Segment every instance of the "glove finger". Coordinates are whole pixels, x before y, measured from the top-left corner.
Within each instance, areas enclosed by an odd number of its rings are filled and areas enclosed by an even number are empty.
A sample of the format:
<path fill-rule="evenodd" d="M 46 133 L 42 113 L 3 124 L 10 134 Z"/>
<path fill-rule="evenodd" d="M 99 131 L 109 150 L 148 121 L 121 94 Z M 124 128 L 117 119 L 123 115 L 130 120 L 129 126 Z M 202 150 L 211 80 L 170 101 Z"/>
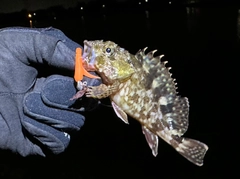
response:
<path fill-rule="evenodd" d="M 0 149 L 6 150 L 10 150 L 15 153 L 18 153 L 23 156 L 32 155 L 39 155 L 44 156 L 44 154 L 41 148 L 30 140 L 28 136 L 26 135 L 24 130 L 22 127 L 22 121 L 20 116 L 23 116 L 21 112 L 19 111 L 18 110 L 20 105 L 15 105 L 16 103 L 16 98 L 7 96 L 9 95 L 2 95 L 0 100 L 4 101 L 4 102 L 0 104 L 0 130 L 1 128 L 0 135 Z M 22 98 L 18 96 L 17 98 Z"/>
<path fill-rule="evenodd" d="M 59 109 L 73 110 L 82 111 L 82 109 L 74 109 L 70 107 L 73 106 L 75 102 L 74 100 L 70 100 L 72 97 L 77 91 L 74 85 L 74 80 L 71 78 L 58 75 L 53 75 L 49 77 L 44 81 L 41 84 L 40 80 L 36 86 L 35 84 L 35 90 L 40 92 L 41 94 L 42 100 L 48 105 L 54 107 L 61 108 Z"/>
<path fill-rule="evenodd" d="M 102 82 L 102 80 L 100 79 L 95 79 L 89 78 L 85 76 L 84 76 L 82 81 L 86 81 L 88 86 L 97 86 L 101 84 Z M 96 73 L 94 72 L 88 72 L 90 73 L 96 76 Z"/>
<path fill-rule="evenodd" d="M 79 130 L 80 128 L 84 123 L 85 117 L 80 114 L 76 112 L 66 110 L 62 109 L 54 108 L 50 106 L 45 105 L 42 100 L 41 95 L 38 91 L 33 91 L 27 94 L 24 98 L 24 103 L 23 101 L 24 109 L 24 113 L 29 116 L 37 120 L 42 123 L 45 123 L 54 127 L 58 129 L 61 129 L 65 131 L 74 130 Z M 40 81 L 44 80 L 45 79 L 41 79 Z"/>
<path fill-rule="evenodd" d="M 57 154 L 61 153 L 66 149 L 69 144 L 70 140 L 70 135 L 65 132 L 62 132 L 45 124 L 39 122 L 26 116 L 25 116 L 22 122 L 22 124 L 27 132 L 50 150 L 52 153 Z"/>
<path fill-rule="evenodd" d="M 96 99 L 88 98 L 84 97 L 78 100 L 70 100 L 76 93 L 77 91 L 74 82 L 73 78 L 61 76 L 59 75 L 53 75 L 49 77 L 44 81 L 44 84 L 38 85 L 41 90 L 40 90 L 43 102 L 50 106 L 55 107 L 62 109 L 77 111 L 84 111 L 84 110 L 88 111 L 95 108 L 98 104 L 98 102 Z M 100 84 L 101 80 L 86 78 L 88 77 L 84 77 L 83 81 L 86 81 L 88 86 L 95 86 Z"/>

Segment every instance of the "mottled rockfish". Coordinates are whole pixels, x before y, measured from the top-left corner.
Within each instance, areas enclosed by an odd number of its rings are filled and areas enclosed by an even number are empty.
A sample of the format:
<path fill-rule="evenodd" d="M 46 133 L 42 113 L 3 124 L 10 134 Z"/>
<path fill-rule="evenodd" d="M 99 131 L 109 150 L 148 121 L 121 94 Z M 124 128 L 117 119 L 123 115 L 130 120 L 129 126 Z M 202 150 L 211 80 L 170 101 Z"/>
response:
<path fill-rule="evenodd" d="M 164 55 L 154 57 L 155 50 L 145 54 L 146 48 L 137 52 L 136 55 L 133 55 L 113 42 L 109 41 L 84 41 L 84 46 L 83 59 L 95 67 L 95 69 L 101 78 L 103 82 L 100 86 L 88 86 L 86 92 L 86 96 L 101 99 L 101 98 L 110 97 L 111 103 L 118 117 L 128 124 L 128 115 L 140 122 L 142 127 L 142 131 L 154 156 L 158 155 L 158 136 L 171 145 L 174 149 L 191 162 L 199 166 L 203 165 L 203 159 L 208 148 L 205 144 L 195 140 L 183 137 L 181 136 L 187 131 L 188 127 L 189 103 L 187 97 L 181 97 L 177 95 L 175 79 L 171 78 L 170 68 L 165 68 L 166 61 L 162 63 L 161 59 Z"/>

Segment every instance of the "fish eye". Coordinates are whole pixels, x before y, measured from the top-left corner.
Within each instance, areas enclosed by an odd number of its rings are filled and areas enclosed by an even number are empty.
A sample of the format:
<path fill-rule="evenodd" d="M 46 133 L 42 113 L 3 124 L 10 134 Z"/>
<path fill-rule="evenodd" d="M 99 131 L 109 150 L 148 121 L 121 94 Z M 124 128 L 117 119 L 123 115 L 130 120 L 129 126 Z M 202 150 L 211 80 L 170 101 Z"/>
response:
<path fill-rule="evenodd" d="M 111 53 L 111 48 L 106 48 L 106 52 L 109 53 Z"/>

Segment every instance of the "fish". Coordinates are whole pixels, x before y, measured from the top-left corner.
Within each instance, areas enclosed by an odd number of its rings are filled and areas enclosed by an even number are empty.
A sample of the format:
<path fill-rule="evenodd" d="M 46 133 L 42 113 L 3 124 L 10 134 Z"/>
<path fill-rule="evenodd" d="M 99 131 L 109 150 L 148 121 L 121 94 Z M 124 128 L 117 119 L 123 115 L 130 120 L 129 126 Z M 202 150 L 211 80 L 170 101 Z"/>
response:
<path fill-rule="evenodd" d="M 102 83 L 98 86 L 88 86 L 85 93 L 86 97 L 100 99 L 109 97 L 113 108 L 116 114 L 124 123 L 129 124 L 128 117 L 129 116 L 141 123 L 142 131 L 152 152 L 153 156 L 157 157 L 158 151 L 159 137 L 172 146 L 178 153 L 197 166 L 202 166 L 204 157 L 209 147 L 200 141 L 189 138 L 183 137 L 189 126 L 189 102 L 187 97 L 182 97 L 178 95 L 176 83 L 169 70 L 172 68 L 166 66 L 167 61 L 161 61 L 164 55 L 154 56 L 156 50 L 146 53 L 147 48 L 140 49 L 135 55 L 111 41 L 96 40 L 92 41 L 84 41 L 83 59 L 92 66 L 94 66 L 95 72 L 102 78 Z"/>

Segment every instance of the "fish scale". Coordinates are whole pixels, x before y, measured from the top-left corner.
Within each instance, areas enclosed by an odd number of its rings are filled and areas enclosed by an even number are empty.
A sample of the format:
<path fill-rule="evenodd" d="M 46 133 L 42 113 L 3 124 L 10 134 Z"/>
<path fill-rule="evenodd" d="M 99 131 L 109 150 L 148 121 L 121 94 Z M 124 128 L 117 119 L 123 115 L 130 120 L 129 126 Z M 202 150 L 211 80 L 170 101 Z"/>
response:
<path fill-rule="evenodd" d="M 84 41 L 84 54 L 85 60 L 95 67 L 96 71 L 102 79 L 104 83 L 99 86 L 88 86 L 86 96 L 96 98 L 110 97 L 111 102 L 116 115 L 126 123 L 128 124 L 128 115 L 140 122 L 142 127 L 142 131 L 151 150 L 154 156 L 157 156 L 158 152 L 158 137 L 160 137 L 174 148 L 178 152 L 187 159 L 193 163 L 199 166 L 203 165 L 203 159 L 208 148 L 205 144 L 195 140 L 183 137 L 181 136 L 188 130 L 189 103 L 187 97 L 182 97 L 177 95 L 175 79 L 171 78 L 170 68 L 165 66 L 167 62 L 161 62 L 163 55 L 154 57 L 155 50 L 146 54 L 146 48 L 137 52 L 136 55 L 133 55 L 113 42 L 109 41 Z"/>

